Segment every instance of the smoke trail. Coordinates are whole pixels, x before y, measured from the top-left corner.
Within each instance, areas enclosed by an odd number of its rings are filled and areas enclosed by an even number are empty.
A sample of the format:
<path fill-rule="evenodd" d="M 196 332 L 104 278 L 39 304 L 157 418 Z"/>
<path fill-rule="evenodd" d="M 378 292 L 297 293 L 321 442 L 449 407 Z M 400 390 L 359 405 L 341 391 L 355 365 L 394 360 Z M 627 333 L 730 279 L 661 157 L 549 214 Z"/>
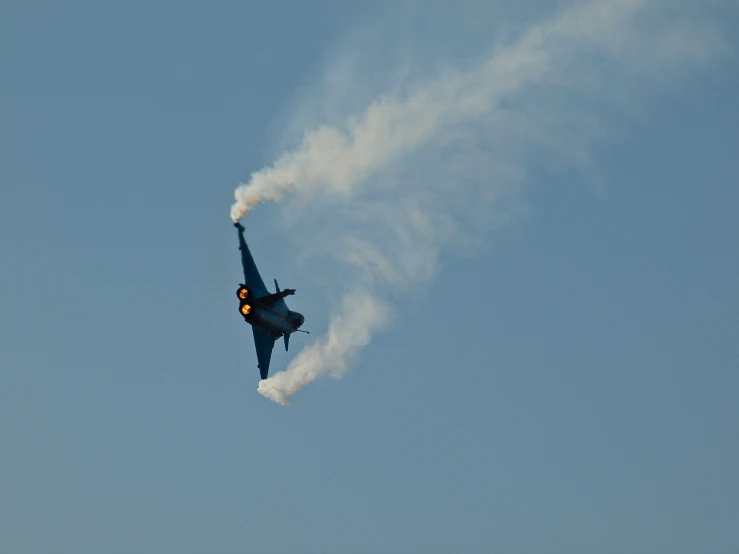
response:
<path fill-rule="evenodd" d="M 290 364 L 285 372 L 276 373 L 273 377 L 260 381 L 258 392 L 283 405 L 289 404 L 289 398 L 305 385 L 326 373 L 339 379 L 349 368 L 357 352 L 369 343 L 374 332 L 385 324 L 389 316 L 387 307 L 365 291 L 358 290 L 344 297 L 341 310 L 331 321 L 328 333 L 322 340 L 305 348 Z"/>
<path fill-rule="evenodd" d="M 282 154 L 273 165 L 253 174 L 249 182 L 237 187 L 230 217 L 236 222 L 260 202 L 281 201 L 288 190 L 313 199 L 311 207 L 320 214 L 319 197 L 331 199 L 333 228 L 321 242 L 343 263 L 362 269 L 356 279 L 359 292 L 346 297 L 339 313 L 333 316 L 327 337 L 301 351 L 286 370 L 260 382 L 258 392 L 284 405 L 298 389 L 323 375 L 342 376 L 357 353 L 386 322 L 390 312 L 371 291 L 373 283 L 385 286 L 426 280 L 433 276 L 439 249 L 461 235 L 461 228 L 488 227 L 492 208 L 511 193 L 509 185 L 520 182 L 532 153 L 545 151 L 571 163 L 588 165 L 590 142 L 607 134 L 599 114 L 624 106 L 623 95 L 646 96 L 647 83 L 659 83 L 690 62 L 704 62 L 723 46 L 716 33 L 695 23 L 661 22 L 658 2 L 647 0 L 601 0 L 573 6 L 550 20 L 528 28 L 514 43 L 494 48 L 491 53 L 465 72 L 447 68 L 434 78 L 419 80 L 405 88 L 406 94 L 385 94 L 341 125 L 321 125 L 306 132 L 297 149 Z M 498 222 L 504 222 L 506 213 L 498 213 Z M 313 226 L 316 233 L 327 217 Z"/>

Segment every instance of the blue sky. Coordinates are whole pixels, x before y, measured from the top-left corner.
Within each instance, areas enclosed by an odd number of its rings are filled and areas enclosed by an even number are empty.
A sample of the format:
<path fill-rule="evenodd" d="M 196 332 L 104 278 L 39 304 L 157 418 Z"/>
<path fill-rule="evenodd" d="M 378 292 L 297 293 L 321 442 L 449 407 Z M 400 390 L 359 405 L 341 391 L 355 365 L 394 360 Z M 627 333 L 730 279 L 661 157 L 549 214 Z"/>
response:
<path fill-rule="evenodd" d="M 738 113 L 737 10 L 728 2 L 683 2 L 679 10 L 655 1 L 626 19 L 595 18 L 598 28 L 563 24 L 553 2 L 525 8 L 514 3 L 374 4 L 362 7 L 336 2 L 250 4 L 46 2 L 9 2 L 1 19 L 0 224 L 3 257 L 0 294 L 0 551 L 23 553 L 296 552 L 735 552 L 739 545 L 738 337 L 739 332 Z M 276 347 L 271 372 L 286 369 L 303 346 L 322 340 L 345 295 L 363 287 L 392 314 L 340 380 L 321 378 L 308 385 L 284 408 L 260 396 L 251 333 L 238 315 L 234 292 L 240 278 L 236 234 L 229 217 L 235 187 L 286 153 L 301 152 L 303 131 L 325 124 L 341 130 L 385 92 L 396 100 L 375 145 L 398 139 L 407 151 L 356 179 L 343 197 L 321 179 L 310 182 L 314 195 L 288 190 L 284 203 L 261 203 L 241 221 L 264 278 L 299 290 L 288 304 L 305 315 L 310 336 L 294 336 L 289 354 Z M 447 117 L 411 146 L 401 140 L 426 120 L 400 125 L 413 91 L 439 92 L 456 74 L 466 83 L 452 100 L 480 98 L 495 108 Z M 357 237 L 393 271 L 369 270 L 357 250 L 334 249 L 336 238 Z M 496 93 L 479 69 L 489 59 L 511 70 L 504 93 Z M 517 62 L 544 51 L 547 68 L 529 73 Z M 410 208 L 421 210 L 435 225 L 404 227 Z M 599 4 L 617 10 L 643 2 L 613 0 Z M 388 220 L 409 231 L 409 243 L 400 242 Z M 540 31 L 542 43 L 524 41 Z"/>

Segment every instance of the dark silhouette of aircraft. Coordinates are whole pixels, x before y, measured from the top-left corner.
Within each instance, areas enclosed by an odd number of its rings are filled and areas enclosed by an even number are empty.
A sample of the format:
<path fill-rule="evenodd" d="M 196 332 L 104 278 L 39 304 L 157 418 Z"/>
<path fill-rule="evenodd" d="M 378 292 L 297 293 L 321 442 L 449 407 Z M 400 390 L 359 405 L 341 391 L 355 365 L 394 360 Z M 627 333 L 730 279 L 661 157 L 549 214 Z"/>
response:
<path fill-rule="evenodd" d="M 284 297 L 295 294 L 295 289 L 286 289 L 281 291 L 275 279 L 276 293 L 269 293 L 258 271 L 252 256 L 244 238 L 244 227 L 238 222 L 233 225 L 239 230 L 239 241 L 245 282 L 239 285 L 236 293 L 239 300 L 239 311 L 244 318 L 252 327 L 261 379 L 267 379 L 273 347 L 276 340 L 283 336 L 286 351 L 288 350 L 289 338 L 292 333 L 299 331 L 299 327 L 304 323 L 304 317 L 300 313 L 289 310 L 285 302 Z"/>

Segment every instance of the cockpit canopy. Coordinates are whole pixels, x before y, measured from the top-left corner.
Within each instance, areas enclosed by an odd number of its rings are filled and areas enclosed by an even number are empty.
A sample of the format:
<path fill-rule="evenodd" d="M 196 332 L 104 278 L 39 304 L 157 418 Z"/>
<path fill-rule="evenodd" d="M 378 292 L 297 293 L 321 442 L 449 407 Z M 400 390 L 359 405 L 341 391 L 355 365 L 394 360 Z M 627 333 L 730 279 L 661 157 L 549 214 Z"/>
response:
<path fill-rule="evenodd" d="M 291 325 L 294 329 L 298 329 L 304 322 L 304 316 L 297 312 L 291 311 L 289 316 L 289 320 Z"/>

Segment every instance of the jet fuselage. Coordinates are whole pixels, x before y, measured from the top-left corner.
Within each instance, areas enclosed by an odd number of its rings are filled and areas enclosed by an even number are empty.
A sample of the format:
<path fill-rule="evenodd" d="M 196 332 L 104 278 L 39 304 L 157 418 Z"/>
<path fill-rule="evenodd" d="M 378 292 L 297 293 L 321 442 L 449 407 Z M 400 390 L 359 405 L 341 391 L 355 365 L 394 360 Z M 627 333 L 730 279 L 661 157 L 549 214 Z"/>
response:
<path fill-rule="evenodd" d="M 283 302 L 284 308 L 274 305 L 270 305 L 260 302 L 261 298 L 249 298 L 247 294 L 247 299 L 240 299 L 239 310 L 246 322 L 254 326 L 260 327 L 273 337 L 278 338 L 286 334 L 290 334 L 297 331 L 304 322 L 304 318 L 302 314 L 289 310 Z M 237 291 L 237 297 L 245 288 L 242 284 Z"/>
<path fill-rule="evenodd" d="M 285 303 L 285 297 L 295 293 L 294 289 L 281 290 L 275 279 L 275 286 L 276 292 L 272 293 L 267 289 L 260 275 L 243 235 L 244 229 L 237 221 L 234 226 L 239 230 L 239 246 L 244 274 L 244 283 L 240 285 L 236 292 L 239 302 L 239 311 L 246 322 L 252 326 L 261 379 L 266 379 L 268 375 L 271 356 L 275 341 L 283 336 L 286 350 L 288 349 L 290 334 L 297 332 L 304 322 L 304 318 L 302 314 L 290 310 Z"/>

